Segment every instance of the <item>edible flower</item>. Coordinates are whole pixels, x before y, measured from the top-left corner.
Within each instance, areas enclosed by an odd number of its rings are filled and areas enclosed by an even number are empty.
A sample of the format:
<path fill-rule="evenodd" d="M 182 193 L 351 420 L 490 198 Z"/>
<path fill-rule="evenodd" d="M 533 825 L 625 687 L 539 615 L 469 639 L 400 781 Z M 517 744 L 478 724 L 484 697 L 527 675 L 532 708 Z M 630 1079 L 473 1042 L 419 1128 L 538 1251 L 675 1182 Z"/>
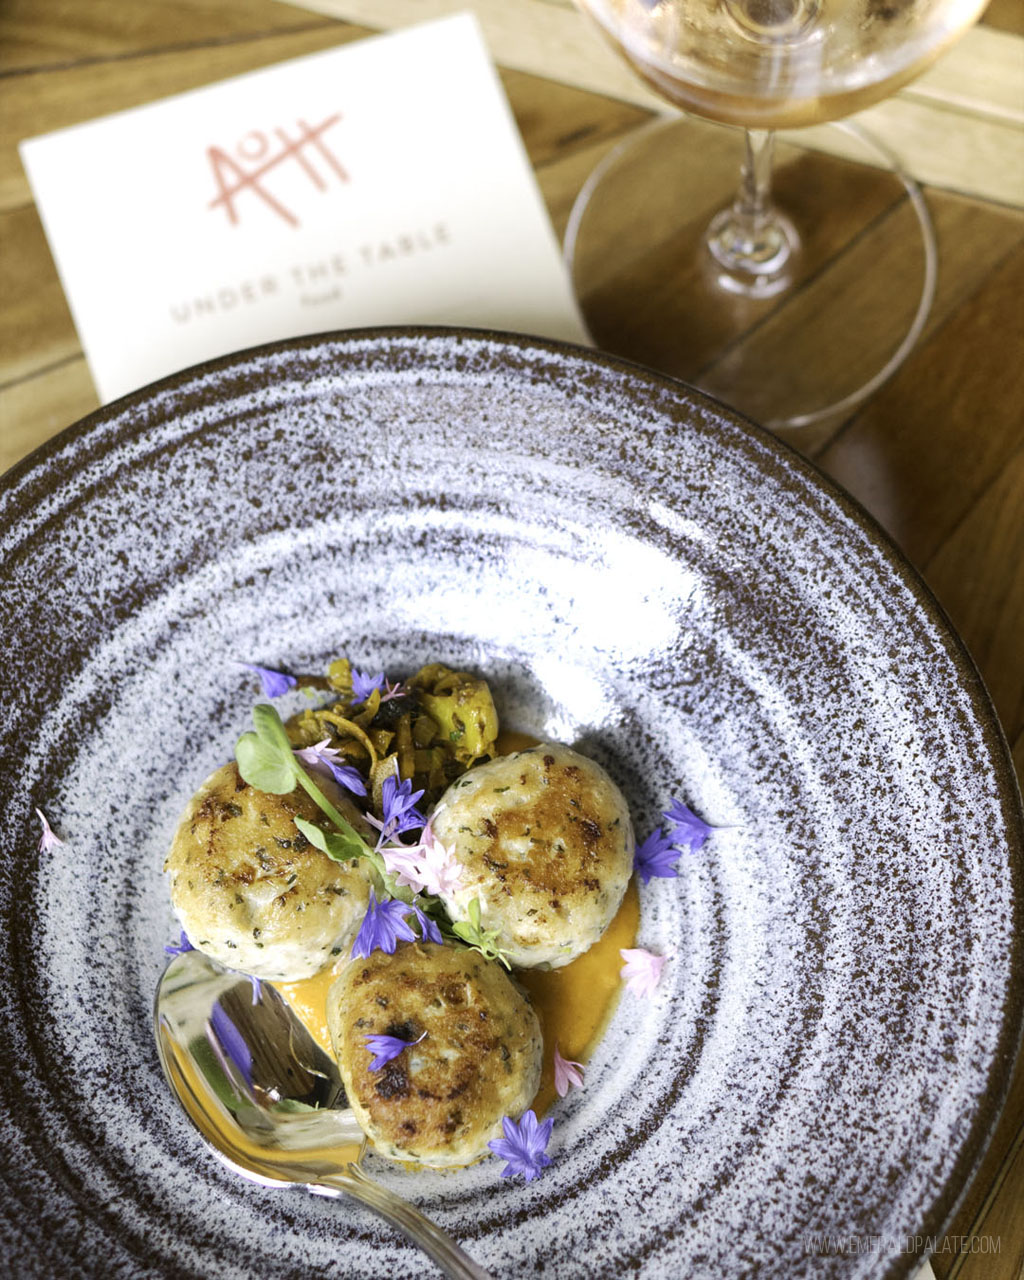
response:
<path fill-rule="evenodd" d="M 362 703 L 369 699 L 374 690 L 380 690 L 385 685 L 385 677 L 382 671 L 373 676 L 352 667 L 351 676 L 354 704 Z"/>
<path fill-rule="evenodd" d="M 563 1058 L 556 1042 L 553 1061 L 555 1089 L 559 1096 L 564 1098 L 571 1087 L 583 1088 L 583 1064 Z"/>
<path fill-rule="evenodd" d="M 679 872 L 675 865 L 680 856 L 680 851 L 674 847 L 671 837 L 661 828 L 656 828 L 634 851 L 634 868 L 646 885 L 652 877 L 672 878 L 678 876 Z"/>
<path fill-rule="evenodd" d="M 195 949 L 189 940 L 184 930 L 181 930 L 178 944 L 172 943 L 164 945 L 164 952 L 169 956 L 178 956 L 194 950 Z"/>
<path fill-rule="evenodd" d="M 389 683 L 382 671 L 373 676 L 353 668 L 351 672 L 351 676 L 353 695 L 353 705 L 358 705 L 367 701 L 375 690 L 381 691 L 381 703 L 403 695 L 404 689 L 401 682 Z"/>
<path fill-rule="evenodd" d="M 620 954 L 625 963 L 620 972 L 620 976 L 626 983 L 627 989 L 639 996 L 649 996 L 654 990 L 660 979 L 667 957 L 658 955 L 642 948 L 620 949 Z"/>
<path fill-rule="evenodd" d="M 398 899 L 386 899 L 378 903 L 374 890 L 370 888 L 367 910 L 354 943 L 351 954 L 356 958 L 368 958 L 374 950 L 380 949 L 389 954 L 394 954 L 399 941 L 416 941 L 417 935 L 406 917 L 412 914 L 419 924 L 422 938 L 441 944 L 442 936 L 438 927 L 416 904 L 410 904 Z"/>
<path fill-rule="evenodd" d="M 518 1124 L 506 1115 L 502 1120 L 504 1138 L 490 1141 L 487 1146 L 499 1156 L 508 1162 L 501 1172 L 502 1178 L 521 1174 L 528 1183 L 540 1175 L 543 1169 L 551 1163 L 551 1158 L 544 1152 L 553 1128 L 553 1118 L 549 1117 L 543 1123 L 539 1123 L 533 1110 L 527 1110 Z"/>
<path fill-rule="evenodd" d="M 424 892 L 434 896 L 443 896 L 462 887 L 463 866 L 451 852 L 434 836 L 429 821 L 424 827 L 420 842 L 413 846 L 394 845 L 381 848 L 380 852 L 386 868 L 394 877 L 398 887 L 411 887 L 415 893 Z"/>
<path fill-rule="evenodd" d="M 443 938 L 439 926 L 414 902 L 411 909 L 420 926 L 422 939 L 434 942 L 443 946 Z"/>
<path fill-rule="evenodd" d="M 254 664 L 243 662 L 239 664 L 259 675 L 264 695 L 270 698 L 280 697 L 296 686 L 298 682 L 296 677 L 268 668 Z"/>
<path fill-rule="evenodd" d="M 355 767 L 338 762 L 343 758 L 340 751 L 329 746 L 330 738 L 326 738 L 311 747 L 295 750 L 296 757 L 313 770 L 317 770 L 330 776 L 340 785 L 352 793 L 361 796 L 366 796 L 366 786 L 360 773 Z"/>
<path fill-rule="evenodd" d="M 396 775 L 385 778 L 382 783 L 381 800 L 383 820 L 379 820 L 372 814 L 365 814 L 366 820 L 380 832 L 376 847 L 377 849 L 406 831 L 424 827 L 426 819 L 414 805 L 424 794 L 423 790 L 412 792 L 412 779 L 402 780 L 398 779 L 396 762 Z"/>
<path fill-rule="evenodd" d="M 427 1034 L 426 1029 L 416 1040 L 408 1041 L 387 1034 L 365 1035 L 364 1039 L 369 1052 L 374 1055 L 369 1067 L 370 1071 L 378 1071 L 401 1054 L 405 1049 L 421 1042 Z"/>
<path fill-rule="evenodd" d="M 671 809 L 662 814 L 672 826 L 669 835 L 671 844 L 688 852 L 695 853 L 700 850 L 713 830 L 711 826 L 695 815 L 683 801 L 673 797 Z"/>
<path fill-rule="evenodd" d="M 38 850 L 42 853 L 47 853 L 57 848 L 67 847 L 65 843 L 55 834 L 43 812 L 37 807 L 35 811 L 39 817 L 42 827 L 42 832 L 38 844 Z"/>
<path fill-rule="evenodd" d="M 208 1024 L 208 1035 L 215 1050 L 228 1059 L 239 1071 L 251 1088 L 253 1083 L 252 1064 L 252 1056 L 244 1039 L 235 1024 L 218 1001 L 214 1005 Z"/>

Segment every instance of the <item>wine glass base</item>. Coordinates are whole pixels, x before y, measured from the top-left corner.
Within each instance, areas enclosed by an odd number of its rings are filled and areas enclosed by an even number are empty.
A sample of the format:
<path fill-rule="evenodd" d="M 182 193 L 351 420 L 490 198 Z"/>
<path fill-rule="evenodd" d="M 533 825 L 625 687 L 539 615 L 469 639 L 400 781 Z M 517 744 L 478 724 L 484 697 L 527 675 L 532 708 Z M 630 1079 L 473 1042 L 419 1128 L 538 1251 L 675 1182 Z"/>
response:
<path fill-rule="evenodd" d="M 719 236 L 736 192 L 744 146 L 743 131 L 684 117 L 654 120 L 611 151 L 587 180 L 570 215 L 563 249 L 585 321 L 597 346 L 686 380 L 777 431 L 840 421 L 889 379 L 909 355 L 925 324 L 934 297 L 937 257 L 934 232 L 921 192 L 886 148 L 849 121 L 827 127 L 840 131 L 848 159 L 807 150 L 777 138 L 774 185 L 785 243 L 767 249 L 754 272 L 731 263 L 728 237 Z"/>

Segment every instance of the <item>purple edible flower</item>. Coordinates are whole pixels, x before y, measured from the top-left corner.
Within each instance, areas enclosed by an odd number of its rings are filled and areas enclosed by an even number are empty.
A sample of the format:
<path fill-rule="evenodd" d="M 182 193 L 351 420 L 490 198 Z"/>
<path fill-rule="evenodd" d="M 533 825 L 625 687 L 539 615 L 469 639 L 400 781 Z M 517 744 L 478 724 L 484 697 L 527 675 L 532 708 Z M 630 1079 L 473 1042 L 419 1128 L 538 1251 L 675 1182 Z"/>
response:
<path fill-rule="evenodd" d="M 293 676 L 268 668 L 254 664 L 242 662 L 241 665 L 257 674 L 260 679 L 264 695 L 270 698 L 276 698 L 282 696 L 297 685 L 297 678 Z"/>
<path fill-rule="evenodd" d="M 553 1118 L 549 1117 L 543 1123 L 539 1123 L 534 1112 L 529 1109 L 522 1117 L 518 1125 L 508 1117 L 503 1117 L 502 1124 L 505 1138 L 490 1141 L 488 1145 L 497 1155 L 508 1162 L 501 1173 L 502 1178 L 522 1174 L 527 1182 L 539 1176 L 544 1168 L 551 1163 L 551 1158 L 544 1152 L 553 1128 Z"/>
<path fill-rule="evenodd" d="M 372 1071 L 378 1071 L 402 1053 L 405 1049 L 421 1042 L 427 1034 L 426 1029 L 416 1040 L 407 1041 L 400 1038 L 384 1034 L 364 1035 L 367 1049 L 374 1056 L 368 1068 Z"/>
<path fill-rule="evenodd" d="M 194 950 L 195 949 L 189 940 L 184 930 L 181 930 L 179 942 L 165 945 L 164 950 L 168 956 L 178 956 Z"/>
<path fill-rule="evenodd" d="M 415 804 L 424 794 L 423 789 L 413 792 L 411 779 L 400 780 L 396 777 L 387 777 L 382 784 L 382 807 L 384 819 L 384 830 L 390 838 L 411 829 L 423 828 L 426 820 L 423 814 L 415 808 Z"/>
<path fill-rule="evenodd" d="M 403 684 L 399 682 L 392 683 L 387 680 L 383 671 L 373 675 L 361 672 L 353 668 L 351 673 L 353 694 L 353 704 L 357 705 L 367 701 L 375 690 L 381 691 L 380 703 L 383 703 L 404 695 L 405 691 Z"/>
<path fill-rule="evenodd" d="M 232 1062 L 251 1088 L 253 1083 L 252 1068 L 252 1056 L 243 1037 L 230 1017 L 218 1001 L 214 1005 L 208 1025 L 208 1034 L 215 1050 L 220 1050 Z"/>
<path fill-rule="evenodd" d="M 385 777 L 382 786 L 381 800 L 383 820 L 379 820 L 371 814 L 365 814 L 366 819 L 380 832 L 376 847 L 378 851 L 383 844 L 394 839 L 405 831 L 422 828 L 426 821 L 424 815 L 414 806 L 424 793 L 423 789 L 413 792 L 411 779 L 402 781 L 396 776 Z"/>
<path fill-rule="evenodd" d="M 369 892 L 369 904 L 352 949 L 352 957 L 367 958 L 377 948 L 391 955 L 395 952 L 398 941 L 417 941 L 417 934 L 406 917 L 412 915 L 420 925 L 421 937 L 443 945 L 443 939 L 437 924 L 426 915 L 418 905 L 407 903 L 399 899 L 387 899 L 378 903 L 372 887 Z"/>
<path fill-rule="evenodd" d="M 679 798 L 672 798 L 672 807 L 663 815 L 671 825 L 669 836 L 670 842 L 677 847 L 691 853 L 698 852 L 714 829 L 698 817 Z"/>
<path fill-rule="evenodd" d="M 312 769 L 318 769 L 332 777 L 338 784 L 354 794 L 365 797 L 367 793 L 362 776 L 355 767 L 338 763 L 341 756 L 340 751 L 329 746 L 330 738 L 326 738 L 313 746 L 295 750 L 296 757 Z"/>
<path fill-rule="evenodd" d="M 378 948 L 393 955 L 399 940 L 416 941 L 416 933 L 405 918 L 412 910 L 409 904 L 397 899 L 387 899 L 378 903 L 374 890 L 370 888 L 367 910 L 352 948 L 352 957 L 367 958 Z"/>
<path fill-rule="evenodd" d="M 367 701 L 375 689 L 380 691 L 385 685 L 385 676 L 383 671 L 373 675 L 365 673 L 353 668 L 351 672 L 352 686 L 354 703 L 358 704 Z"/>
<path fill-rule="evenodd" d="M 661 827 L 652 832 L 634 851 L 634 867 L 646 885 L 652 877 L 672 878 L 677 877 L 679 873 L 675 865 L 681 854 L 674 846 L 671 838 Z"/>
<path fill-rule="evenodd" d="M 437 924 L 417 905 L 413 902 L 411 909 L 420 925 L 422 939 L 431 941 L 443 946 L 443 937 Z"/>

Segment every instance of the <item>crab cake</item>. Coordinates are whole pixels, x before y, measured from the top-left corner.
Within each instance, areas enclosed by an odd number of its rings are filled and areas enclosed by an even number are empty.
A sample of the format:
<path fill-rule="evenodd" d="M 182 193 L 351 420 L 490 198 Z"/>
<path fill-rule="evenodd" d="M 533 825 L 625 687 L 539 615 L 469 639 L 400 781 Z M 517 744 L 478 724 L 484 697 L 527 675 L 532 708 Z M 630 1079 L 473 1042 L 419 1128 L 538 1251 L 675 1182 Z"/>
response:
<path fill-rule="evenodd" d="M 214 772 L 194 795 L 176 831 L 166 863 L 173 906 L 192 945 L 223 964 L 263 979 L 293 981 L 311 976 L 332 962 L 356 931 L 368 904 L 369 882 L 362 863 L 338 863 L 313 846 L 293 823 L 297 815 L 321 825 L 324 820 L 319 809 L 300 787 L 286 796 L 264 793 L 244 782 L 234 761 Z M 363 829 L 363 819 L 342 793 L 320 778 L 319 784 L 357 829 Z"/>
<path fill-rule="evenodd" d="M 438 1168 L 465 1165 L 488 1153 L 488 1141 L 502 1136 L 502 1117 L 517 1117 L 532 1104 L 541 1076 L 542 1040 L 537 1016 L 523 994 L 498 964 L 466 948 L 418 942 L 400 944 L 393 955 L 375 949 L 368 959 L 352 959 L 330 989 L 327 1010 L 328 1024 L 348 1098 L 365 1133 L 381 1155 Z M 365 1041 L 369 1035 L 387 1035 L 409 1042 L 409 1046 L 375 1072 L 369 1067 L 374 1056 Z"/>
<path fill-rule="evenodd" d="M 617 912 L 632 872 L 634 841 L 628 809 L 619 790 L 600 766 L 564 745 L 546 743 L 475 767 L 448 787 L 431 820 L 432 831 L 463 867 L 460 887 L 443 895 L 452 921 L 468 921 L 471 900 L 479 899 L 482 929 L 498 931 L 497 943 L 514 967 L 560 967 L 583 953 L 599 938 Z"/>

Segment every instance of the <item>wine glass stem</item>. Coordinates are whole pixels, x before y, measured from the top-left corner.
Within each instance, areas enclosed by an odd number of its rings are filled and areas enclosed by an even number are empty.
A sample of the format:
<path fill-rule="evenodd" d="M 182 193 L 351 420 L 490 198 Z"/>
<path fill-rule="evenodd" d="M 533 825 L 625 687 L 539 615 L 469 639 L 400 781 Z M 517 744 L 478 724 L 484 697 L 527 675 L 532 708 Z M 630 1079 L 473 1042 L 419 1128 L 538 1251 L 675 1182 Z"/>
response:
<path fill-rule="evenodd" d="M 771 213 L 771 188 L 774 133 L 770 131 L 747 129 L 745 133 L 746 152 L 741 172 L 741 184 L 735 206 L 735 214 L 748 222 L 751 239 L 756 239 Z"/>
<path fill-rule="evenodd" d="M 789 266 L 800 241 L 793 223 L 775 207 L 772 197 L 772 158 L 774 133 L 768 130 L 745 130 L 745 152 L 738 194 L 730 207 L 720 212 L 711 222 L 705 240 L 706 246 L 715 261 L 719 284 L 730 291 L 753 297 L 775 296 L 790 284 Z"/>

